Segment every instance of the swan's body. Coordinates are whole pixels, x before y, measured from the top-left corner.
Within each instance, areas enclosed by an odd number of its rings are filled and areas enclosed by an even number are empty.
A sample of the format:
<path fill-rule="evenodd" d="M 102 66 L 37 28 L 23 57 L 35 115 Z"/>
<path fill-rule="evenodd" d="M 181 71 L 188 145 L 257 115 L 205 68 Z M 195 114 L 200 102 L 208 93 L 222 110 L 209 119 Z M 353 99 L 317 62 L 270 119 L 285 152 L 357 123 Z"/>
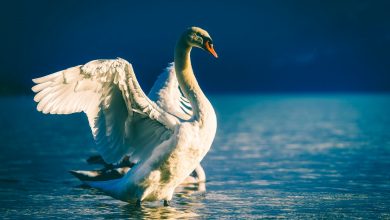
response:
<path fill-rule="evenodd" d="M 201 47 L 216 56 L 210 37 L 207 32 L 199 28 L 189 28 L 180 38 L 175 49 L 174 66 L 167 69 L 166 73 L 156 83 L 148 97 L 140 88 L 130 63 L 120 58 L 113 60 L 97 60 L 43 77 L 33 80 L 37 84 L 32 90 L 38 93 L 33 100 L 39 102 L 37 109 L 43 113 L 60 114 L 68 114 L 82 111 L 86 113 L 99 151 L 105 161 L 109 163 L 119 162 L 126 154 L 135 165 L 122 178 L 105 181 L 85 181 L 88 185 L 97 188 L 118 199 L 125 201 L 153 201 L 158 200 L 171 201 L 175 188 L 186 179 L 199 164 L 208 151 L 214 138 L 217 126 L 215 113 L 212 106 L 200 88 L 196 80 L 191 66 L 190 53 L 192 47 Z"/>

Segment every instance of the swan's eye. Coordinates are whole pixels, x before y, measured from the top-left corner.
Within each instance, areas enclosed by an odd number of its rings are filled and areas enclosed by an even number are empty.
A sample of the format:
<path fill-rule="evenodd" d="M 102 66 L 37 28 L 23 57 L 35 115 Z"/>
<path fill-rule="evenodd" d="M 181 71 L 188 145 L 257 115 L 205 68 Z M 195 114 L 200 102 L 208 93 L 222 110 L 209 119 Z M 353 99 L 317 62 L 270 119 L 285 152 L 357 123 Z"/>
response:
<path fill-rule="evenodd" d="M 198 43 L 203 44 L 203 38 L 195 34 L 194 35 L 193 40 Z"/>
<path fill-rule="evenodd" d="M 199 37 L 198 41 L 202 46 L 203 42 L 203 38 L 201 37 Z"/>
<path fill-rule="evenodd" d="M 193 34 L 189 35 L 190 41 L 194 44 L 198 45 L 199 46 L 203 45 L 204 40 L 202 36 L 200 36 L 196 33 L 191 33 Z"/>

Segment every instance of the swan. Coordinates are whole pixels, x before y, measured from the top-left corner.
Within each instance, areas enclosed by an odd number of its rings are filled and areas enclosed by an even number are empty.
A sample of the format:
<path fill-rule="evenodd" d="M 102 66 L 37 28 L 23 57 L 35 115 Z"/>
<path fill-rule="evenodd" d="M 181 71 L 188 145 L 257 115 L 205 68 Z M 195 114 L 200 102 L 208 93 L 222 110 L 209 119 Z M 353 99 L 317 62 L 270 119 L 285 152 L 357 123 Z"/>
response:
<path fill-rule="evenodd" d="M 68 114 L 82 112 L 86 114 L 98 151 L 106 163 L 117 163 L 127 156 L 135 165 L 119 178 L 102 181 L 83 181 L 89 186 L 96 188 L 117 199 L 139 205 L 144 201 L 164 201 L 164 206 L 168 206 L 172 199 L 175 188 L 183 182 L 196 168 L 200 174 L 203 170 L 199 164 L 209 150 L 214 139 L 217 127 L 217 119 L 213 107 L 201 89 L 195 77 L 191 63 L 190 53 L 193 47 L 201 48 L 217 58 L 217 54 L 214 50 L 212 40 L 208 32 L 198 27 L 191 27 L 184 31 L 178 40 L 174 52 L 174 63 L 170 65 L 158 79 L 147 96 L 141 88 L 137 80 L 131 64 L 122 58 L 112 59 L 96 60 L 32 80 L 36 85 L 31 88 L 36 94 L 33 99 L 38 103 L 37 110 L 46 114 Z"/>

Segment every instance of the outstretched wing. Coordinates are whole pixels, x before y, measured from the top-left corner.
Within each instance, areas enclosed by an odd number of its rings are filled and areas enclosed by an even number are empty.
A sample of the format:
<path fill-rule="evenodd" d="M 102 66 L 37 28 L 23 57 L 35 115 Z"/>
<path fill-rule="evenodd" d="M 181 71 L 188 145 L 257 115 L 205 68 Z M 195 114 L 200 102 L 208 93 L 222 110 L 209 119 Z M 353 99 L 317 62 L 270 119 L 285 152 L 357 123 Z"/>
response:
<path fill-rule="evenodd" d="M 36 108 L 44 113 L 57 114 L 68 114 L 82 111 L 86 113 L 98 150 L 106 162 L 113 163 L 120 161 L 124 155 L 129 155 L 132 162 L 136 162 L 143 156 L 150 154 L 155 147 L 170 137 L 179 119 L 165 111 L 145 95 L 138 83 L 131 64 L 121 58 L 113 60 L 95 60 L 83 65 L 77 66 L 32 80 L 37 84 L 31 89 L 38 94 L 33 99 L 40 104 Z"/>
<path fill-rule="evenodd" d="M 191 118 L 193 114 L 191 105 L 188 99 L 184 95 L 180 89 L 179 84 L 177 80 L 175 70 L 172 62 L 159 76 L 153 86 L 148 95 L 150 99 L 156 102 L 161 108 L 170 113 L 184 120 L 187 120 Z"/>

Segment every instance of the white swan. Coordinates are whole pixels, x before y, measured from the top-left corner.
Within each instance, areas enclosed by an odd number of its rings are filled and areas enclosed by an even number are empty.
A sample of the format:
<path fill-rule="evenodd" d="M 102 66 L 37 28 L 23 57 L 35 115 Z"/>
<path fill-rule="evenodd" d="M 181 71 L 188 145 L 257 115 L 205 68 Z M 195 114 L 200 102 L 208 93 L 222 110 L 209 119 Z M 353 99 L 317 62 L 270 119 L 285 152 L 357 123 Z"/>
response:
<path fill-rule="evenodd" d="M 190 54 L 192 47 L 202 48 L 217 57 L 211 38 L 206 31 L 196 27 L 192 27 L 186 30 L 179 39 L 176 45 L 174 56 L 174 67 L 168 67 L 167 71 L 157 81 L 150 94 L 151 99 L 143 92 L 138 83 L 131 64 L 120 58 L 113 60 L 97 60 L 32 80 L 37 84 L 31 89 L 38 94 L 33 99 L 40 104 L 36 108 L 44 113 L 57 114 L 68 114 L 85 111 L 99 152 L 107 163 L 114 163 L 120 161 L 126 154 L 136 165 L 121 178 L 107 181 L 85 181 L 88 185 L 97 188 L 122 201 L 133 202 L 164 200 L 164 205 L 168 205 L 173 195 L 174 189 L 188 177 L 193 170 L 197 167 L 210 148 L 216 132 L 217 124 L 216 117 L 213 107 L 200 88 L 194 75 L 191 63 Z"/>

